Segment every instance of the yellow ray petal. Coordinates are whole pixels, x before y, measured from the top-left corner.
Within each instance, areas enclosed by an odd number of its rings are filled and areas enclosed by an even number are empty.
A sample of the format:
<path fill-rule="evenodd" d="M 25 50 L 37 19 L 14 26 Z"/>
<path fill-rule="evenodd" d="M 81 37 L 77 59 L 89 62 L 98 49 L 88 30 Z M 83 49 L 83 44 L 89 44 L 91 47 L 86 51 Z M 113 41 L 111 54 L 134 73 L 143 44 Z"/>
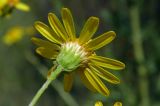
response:
<path fill-rule="evenodd" d="M 48 26 L 41 22 L 36 22 L 35 24 L 35 28 L 46 38 L 52 42 L 55 43 L 61 44 L 62 42 L 63 41 L 59 38 L 60 37 L 56 35 Z"/>
<path fill-rule="evenodd" d="M 79 75 L 81 80 L 86 87 L 93 92 L 96 92 L 97 91 L 90 83 L 86 77 L 83 70 L 77 70 L 77 71 Z"/>
<path fill-rule="evenodd" d="M 86 68 L 85 72 L 84 70 L 85 75 L 89 81 L 92 85 L 93 86 L 94 86 L 97 91 L 103 95 L 108 96 L 109 96 L 109 91 L 102 81 L 101 81 L 97 75 L 88 68 Z"/>
<path fill-rule="evenodd" d="M 89 64 L 90 69 L 95 72 L 98 76 L 111 83 L 115 84 L 119 84 L 120 82 L 120 80 L 115 76 L 111 73 L 106 70 L 105 70 L 102 68 L 95 65 Z"/>
<path fill-rule="evenodd" d="M 87 44 L 86 48 L 89 50 L 95 50 L 100 48 L 111 42 L 115 37 L 116 35 L 114 31 L 111 31 L 107 32 L 92 40 Z"/>
<path fill-rule="evenodd" d="M 96 31 L 98 27 L 99 23 L 99 19 L 96 17 L 90 17 L 85 24 L 80 34 L 79 41 L 80 45 L 81 44 L 85 43 L 90 40 L 93 35 Z"/>
<path fill-rule="evenodd" d="M 47 48 L 50 48 L 54 50 L 60 50 L 60 46 L 59 46 L 56 44 L 54 44 L 48 41 L 44 40 L 38 38 L 32 37 L 31 41 L 32 39 L 32 41 L 35 45 Z"/>
<path fill-rule="evenodd" d="M 48 19 L 50 24 L 52 28 L 55 32 L 56 34 L 63 38 L 64 41 L 68 40 L 68 36 L 63 26 L 55 14 L 51 13 L 48 14 Z"/>
<path fill-rule="evenodd" d="M 70 37 L 71 40 L 74 40 L 76 38 L 75 34 L 76 36 L 75 32 L 75 28 L 73 18 L 71 13 L 69 9 L 67 8 L 62 8 L 62 11 L 61 12 L 64 25 L 69 37 Z"/>
<path fill-rule="evenodd" d="M 113 59 L 107 58 L 100 56 L 93 55 L 95 56 L 90 56 L 89 58 L 91 62 L 92 63 L 102 67 L 106 67 L 107 68 L 116 70 L 120 70 L 125 68 L 125 64 L 119 61 Z"/>
<path fill-rule="evenodd" d="M 64 89 L 67 93 L 68 92 L 71 90 L 73 83 L 73 73 L 68 73 L 70 74 L 65 74 L 64 77 Z"/>
<path fill-rule="evenodd" d="M 55 59 L 57 57 L 58 53 L 57 51 L 50 49 L 42 47 L 38 47 L 36 50 L 37 53 L 42 56 L 49 59 Z"/>
<path fill-rule="evenodd" d="M 20 2 L 18 3 L 17 3 L 15 7 L 20 10 L 25 11 L 30 11 L 30 7 L 28 5 L 21 2 Z"/>
<path fill-rule="evenodd" d="M 116 106 L 122 106 L 122 103 L 121 102 L 117 102 L 113 105 Z"/>

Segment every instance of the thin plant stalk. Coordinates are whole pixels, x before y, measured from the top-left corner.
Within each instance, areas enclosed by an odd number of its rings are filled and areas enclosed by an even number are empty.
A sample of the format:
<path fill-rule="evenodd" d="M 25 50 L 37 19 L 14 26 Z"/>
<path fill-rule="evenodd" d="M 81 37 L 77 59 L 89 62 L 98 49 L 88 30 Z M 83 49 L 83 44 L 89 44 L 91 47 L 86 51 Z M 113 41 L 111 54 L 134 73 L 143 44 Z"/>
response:
<path fill-rule="evenodd" d="M 63 86 L 61 82 L 59 80 L 55 79 L 53 84 L 52 82 L 51 85 L 56 91 L 57 91 L 60 96 L 68 106 L 79 106 L 75 99 L 68 93 L 67 93 L 64 91 Z M 40 63 L 34 55 L 30 52 L 26 51 L 25 54 L 25 56 L 28 62 L 32 64 L 43 77 L 46 78 L 46 72 L 48 69 L 47 67 Z"/>
<path fill-rule="evenodd" d="M 36 104 L 38 100 L 44 92 L 48 87 L 51 82 L 55 79 L 57 79 L 55 78 L 59 75 L 63 68 L 61 66 L 57 66 L 56 70 L 52 71 L 50 75 L 47 79 L 47 80 L 43 85 L 38 91 L 34 97 L 33 98 L 29 105 L 30 106 L 35 106 L 35 104 Z"/>
<path fill-rule="evenodd" d="M 142 35 L 140 25 L 140 18 L 139 14 L 140 15 L 139 11 L 140 11 L 138 6 L 137 5 L 130 7 L 130 17 L 131 21 L 132 35 L 133 33 L 132 37 L 132 41 L 134 50 L 134 53 L 136 61 L 138 64 L 139 85 L 139 89 L 141 98 L 141 102 L 140 105 L 143 106 L 150 106 L 150 102 L 149 93 L 149 89 L 148 78 L 147 80 L 148 74 L 147 76 L 148 69 L 146 68 L 145 61 L 144 53 L 142 44 L 143 40 L 142 39 Z"/>

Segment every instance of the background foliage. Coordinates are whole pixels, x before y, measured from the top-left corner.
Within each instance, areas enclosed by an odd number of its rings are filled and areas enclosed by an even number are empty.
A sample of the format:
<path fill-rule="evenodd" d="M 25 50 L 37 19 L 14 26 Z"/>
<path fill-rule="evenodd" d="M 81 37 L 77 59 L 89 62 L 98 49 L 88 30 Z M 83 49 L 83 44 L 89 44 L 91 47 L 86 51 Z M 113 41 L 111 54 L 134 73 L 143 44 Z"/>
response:
<path fill-rule="evenodd" d="M 100 26 L 96 35 L 97 35 L 106 31 L 113 30 L 117 33 L 116 39 L 110 44 L 98 51 L 97 53 L 106 57 L 111 57 L 122 61 L 127 65 L 124 71 L 114 72 L 121 80 L 121 84 L 117 85 L 111 85 L 106 83 L 111 92 L 110 96 L 106 98 L 98 94 L 94 94 L 84 87 L 77 77 L 72 90 L 70 93 L 65 93 L 62 88 L 63 80 L 62 82 L 63 75 L 60 76 L 49 88 L 41 98 L 36 106 L 68 106 L 66 105 L 75 106 L 92 106 L 96 100 L 102 100 L 105 106 L 112 106 L 115 101 L 121 101 L 124 106 L 160 106 L 160 64 L 160 26 L 160 17 L 159 13 L 160 9 L 160 0 L 25 0 L 21 0 L 30 6 L 31 10 L 30 12 L 23 12 L 15 10 L 11 13 L 9 18 L 3 17 L 0 18 L 0 93 L 0 106 L 24 106 L 28 104 L 36 92 L 44 82 L 46 78 L 41 75 L 47 75 L 47 70 L 52 66 L 52 62 L 41 57 L 34 52 L 35 47 L 30 40 L 31 36 L 41 36 L 31 28 L 36 20 L 48 23 L 47 16 L 49 12 L 55 12 L 60 18 L 60 11 L 62 7 L 67 7 L 72 11 L 76 25 L 77 35 L 78 35 L 84 23 L 89 16 L 96 16 L 100 18 Z M 3 38 L 9 29 L 16 26 L 19 26 L 26 30 L 22 40 L 12 45 L 8 46 L 3 42 Z M 31 30 L 27 31 L 28 27 Z"/>

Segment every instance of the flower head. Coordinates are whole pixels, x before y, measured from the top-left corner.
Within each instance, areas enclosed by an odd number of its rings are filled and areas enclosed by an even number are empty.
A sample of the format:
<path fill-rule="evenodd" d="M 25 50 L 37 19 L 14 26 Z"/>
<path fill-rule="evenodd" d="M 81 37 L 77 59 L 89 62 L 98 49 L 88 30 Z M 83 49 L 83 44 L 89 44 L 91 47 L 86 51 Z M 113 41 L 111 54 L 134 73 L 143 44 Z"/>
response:
<path fill-rule="evenodd" d="M 35 31 L 34 28 L 29 26 L 29 27 L 15 26 L 13 27 L 11 27 L 5 34 L 2 38 L 2 42 L 7 45 L 10 46 L 20 41 L 24 38 L 24 35 L 34 35 L 35 32 L 33 31 Z"/>
<path fill-rule="evenodd" d="M 86 87 L 95 92 L 97 91 L 98 92 L 104 95 L 109 95 L 109 91 L 105 85 L 101 80 L 100 78 L 101 78 L 109 82 L 114 84 L 118 84 L 120 81 L 118 78 L 108 71 L 106 69 L 120 70 L 124 68 L 126 66 L 122 62 L 112 59 L 96 55 L 95 50 L 96 50 L 111 42 L 115 37 L 116 35 L 114 31 L 110 31 L 105 33 L 101 35 L 96 38 L 92 39 L 93 34 L 94 35 L 97 30 L 99 23 L 99 18 L 93 16 L 88 19 L 80 33 L 79 37 L 75 36 L 77 35 L 75 29 L 73 18 L 71 13 L 69 9 L 65 8 L 62 8 L 61 15 L 62 15 L 63 25 L 62 25 L 60 21 L 55 14 L 51 13 L 48 14 L 48 17 L 49 23 L 52 28 L 49 27 L 45 24 L 39 21 L 35 23 L 35 28 L 48 40 L 44 40 L 37 38 L 32 38 L 32 40 L 35 44 L 39 46 L 36 50 L 36 52 L 42 56 L 47 58 L 52 59 L 57 62 L 57 64 L 62 66 L 64 71 L 65 71 L 69 72 L 64 75 L 64 88 L 66 91 L 70 91 L 72 85 L 74 74 L 75 73 L 79 74 L 82 81 L 86 86 Z"/>
<path fill-rule="evenodd" d="M 95 106 L 103 106 L 103 103 L 100 101 L 96 101 Z"/>
<path fill-rule="evenodd" d="M 12 12 L 14 8 L 24 11 L 29 11 L 30 9 L 31 8 L 27 5 L 21 2 L 19 1 L 21 0 L 0 0 L 0 16 L 4 16 L 7 15 Z"/>
<path fill-rule="evenodd" d="M 19 41 L 23 38 L 24 32 L 23 28 L 19 26 L 16 26 L 14 27 L 9 30 L 8 31 L 3 37 L 3 42 L 7 45 L 11 45 Z"/>
<path fill-rule="evenodd" d="M 116 102 L 115 101 L 114 106 L 122 106 L 122 103 L 120 102 Z"/>

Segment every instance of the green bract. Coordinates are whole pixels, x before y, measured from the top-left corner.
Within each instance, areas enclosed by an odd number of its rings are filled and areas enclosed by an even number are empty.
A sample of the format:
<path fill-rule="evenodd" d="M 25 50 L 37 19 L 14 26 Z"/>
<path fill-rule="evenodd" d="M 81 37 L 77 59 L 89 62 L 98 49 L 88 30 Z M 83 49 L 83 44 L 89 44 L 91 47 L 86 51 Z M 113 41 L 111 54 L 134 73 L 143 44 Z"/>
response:
<path fill-rule="evenodd" d="M 86 53 L 84 51 L 81 46 L 78 45 L 78 43 L 74 43 L 70 42 L 71 43 L 67 43 L 63 45 L 61 50 L 58 56 L 57 55 L 57 60 L 58 64 L 62 66 L 64 69 L 64 71 L 72 71 L 78 67 L 82 61 Z"/>

